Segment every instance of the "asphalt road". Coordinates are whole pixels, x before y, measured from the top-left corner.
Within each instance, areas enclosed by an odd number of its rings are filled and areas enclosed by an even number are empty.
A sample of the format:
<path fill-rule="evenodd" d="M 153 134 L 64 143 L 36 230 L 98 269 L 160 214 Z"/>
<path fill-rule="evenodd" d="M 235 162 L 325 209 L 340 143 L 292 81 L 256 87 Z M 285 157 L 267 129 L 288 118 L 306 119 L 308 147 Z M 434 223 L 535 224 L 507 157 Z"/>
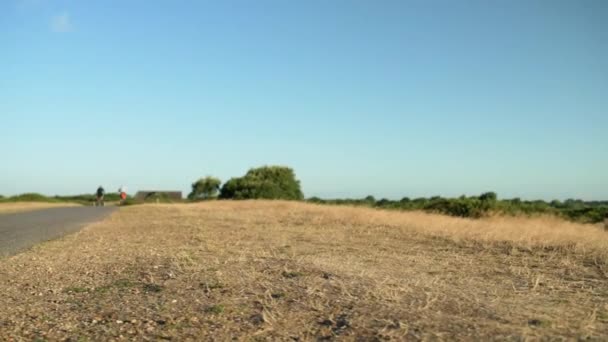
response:
<path fill-rule="evenodd" d="M 44 209 L 40 210 L 0 215 L 0 257 L 17 253 L 38 243 L 54 239 L 79 230 L 87 224 L 100 220 L 107 216 L 119 208 L 112 206 L 104 207 L 68 207 Z"/>

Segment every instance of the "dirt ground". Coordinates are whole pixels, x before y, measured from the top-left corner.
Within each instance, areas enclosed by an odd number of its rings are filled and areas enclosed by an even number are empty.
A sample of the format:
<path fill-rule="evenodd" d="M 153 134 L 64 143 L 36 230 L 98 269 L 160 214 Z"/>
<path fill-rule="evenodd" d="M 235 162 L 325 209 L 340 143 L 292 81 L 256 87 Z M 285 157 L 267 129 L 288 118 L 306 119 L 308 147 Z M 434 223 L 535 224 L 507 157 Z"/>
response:
<path fill-rule="evenodd" d="M 413 212 L 402 212 L 275 201 L 218 201 L 195 204 L 131 206 L 123 208 L 109 218 L 62 239 L 46 243 L 18 255 L 0 260 L 0 340 L 233 340 L 370 340 L 519 340 L 608 339 L 608 234 L 597 226 L 575 224 L 552 218 L 497 218 L 470 220 Z"/>
<path fill-rule="evenodd" d="M 6 203 L 0 203 L 0 214 L 7 214 L 11 213 L 29 211 L 50 208 L 71 206 L 75 206 L 78 204 L 66 203 L 56 203 L 34 202 L 8 202 Z"/>

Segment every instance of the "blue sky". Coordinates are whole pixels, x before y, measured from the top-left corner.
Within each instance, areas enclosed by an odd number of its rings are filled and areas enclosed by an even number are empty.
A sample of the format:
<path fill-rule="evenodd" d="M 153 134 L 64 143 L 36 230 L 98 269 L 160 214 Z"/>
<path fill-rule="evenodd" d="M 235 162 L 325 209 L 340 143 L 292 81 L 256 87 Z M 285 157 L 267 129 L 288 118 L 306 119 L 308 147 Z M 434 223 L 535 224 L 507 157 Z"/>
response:
<path fill-rule="evenodd" d="M 608 1 L 585 1 L 403 1 L 312 0 L 304 1 L 150 1 L 4 0 L 0 6 L 0 194 L 31 192 L 62 194 L 93 192 L 100 183 L 110 190 L 126 184 L 131 193 L 139 189 L 187 189 L 198 176 L 215 175 L 223 180 L 244 174 L 250 167 L 272 164 L 293 166 L 307 196 L 348 197 L 456 196 L 494 190 L 502 197 L 608 199 Z"/>

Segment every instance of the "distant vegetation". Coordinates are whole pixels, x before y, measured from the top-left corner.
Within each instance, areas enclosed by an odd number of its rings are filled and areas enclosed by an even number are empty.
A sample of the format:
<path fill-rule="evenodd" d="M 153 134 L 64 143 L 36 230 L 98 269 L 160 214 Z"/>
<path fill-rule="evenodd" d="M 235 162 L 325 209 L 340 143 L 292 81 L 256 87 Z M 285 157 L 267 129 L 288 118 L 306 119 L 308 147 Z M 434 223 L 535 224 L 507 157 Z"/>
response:
<path fill-rule="evenodd" d="M 16 196 L 6 197 L 0 196 L 0 203 L 5 202 L 38 202 L 57 203 L 66 202 L 84 204 L 82 205 L 93 204 L 96 200 L 96 196 L 93 194 L 87 194 L 64 196 L 48 196 L 37 193 L 23 193 L 25 194 L 14 195 Z M 119 201 L 119 195 L 115 193 L 105 194 L 105 202 Z"/>
<path fill-rule="evenodd" d="M 192 200 L 203 199 L 208 199 L 216 197 L 220 189 L 221 180 L 214 177 L 208 176 L 198 180 L 192 184 L 192 190 L 188 196 L 188 199 Z"/>
<path fill-rule="evenodd" d="M 139 198 L 128 198 L 124 201 L 123 205 L 128 205 L 148 203 L 169 203 L 182 202 L 182 199 L 178 200 L 172 197 L 166 192 L 149 192 L 143 199 Z"/>
<path fill-rule="evenodd" d="M 556 215 L 573 221 L 585 223 L 598 223 L 608 216 L 608 201 L 586 201 L 571 199 L 564 201 L 555 200 L 548 202 L 541 200 L 525 201 L 518 198 L 498 200 L 495 192 L 488 192 L 477 196 L 463 196 L 456 198 L 445 198 L 438 196 L 427 198 L 418 198 L 412 199 L 405 197 L 398 201 L 385 199 L 376 200 L 373 196 L 368 196 L 362 199 L 335 199 L 327 200 L 316 197 L 308 199 L 309 202 L 325 204 L 340 204 L 364 206 L 386 209 L 409 210 L 419 210 L 459 217 L 476 218 L 488 216 L 492 214 L 515 215 L 523 215 L 546 214 Z"/>
<path fill-rule="evenodd" d="M 60 202 L 60 200 L 52 197 L 48 197 L 44 195 L 36 193 L 26 193 L 4 198 L 0 199 L 1 202 Z"/>
<path fill-rule="evenodd" d="M 68 201 L 82 203 L 84 204 L 89 203 L 94 203 L 96 200 L 96 196 L 93 194 L 80 194 L 82 195 L 62 196 L 54 196 L 53 198 L 63 201 Z M 104 196 L 104 200 L 107 202 L 117 202 L 121 199 L 118 193 L 106 193 Z M 127 198 L 131 198 L 128 195 Z"/>
<path fill-rule="evenodd" d="M 363 206 L 383 209 L 404 210 L 417 210 L 467 218 L 483 218 L 494 214 L 505 215 L 532 215 L 545 214 L 558 216 L 573 221 L 584 223 L 598 223 L 608 217 L 608 201 L 584 201 L 579 199 L 555 200 L 548 202 L 542 200 L 498 199 L 496 192 L 487 192 L 477 196 L 463 196 L 456 198 L 446 198 L 438 196 L 427 198 L 412 198 L 404 197 L 400 200 L 378 199 L 370 196 L 360 199 L 322 199 L 315 196 L 306 200 L 313 203 Z M 292 168 L 281 166 L 264 166 L 250 169 L 244 176 L 232 178 L 222 185 L 220 179 L 210 176 L 198 179 L 192 185 L 192 190 L 188 196 L 188 200 L 194 201 L 218 198 L 223 199 L 264 199 L 305 200 L 299 183 Z M 50 197 L 35 193 L 28 193 L 9 197 L 0 196 L 0 202 L 70 202 L 88 205 L 95 203 L 95 194 L 88 194 L 69 196 L 56 196 Z M 138 204 L 149 202 L 164 203 L 172 203 L 177 202 L 161 194 L 142 201 L 128 196 L 125 205 Z M 119 201 L 119 194 L 110 192 L 104 197 L 107 202 Z"/>
<path fill-rule="evenodd" d="M 265 166 L 251 169 L 242 177 L 232 178 L 222 186 L 219 197 L 223 199 L 271 199 L 300 200 L 304 197 L 300 187 L 300 182 L 296 179 L 294 171 L 291 168 L 279 166 Z"/>

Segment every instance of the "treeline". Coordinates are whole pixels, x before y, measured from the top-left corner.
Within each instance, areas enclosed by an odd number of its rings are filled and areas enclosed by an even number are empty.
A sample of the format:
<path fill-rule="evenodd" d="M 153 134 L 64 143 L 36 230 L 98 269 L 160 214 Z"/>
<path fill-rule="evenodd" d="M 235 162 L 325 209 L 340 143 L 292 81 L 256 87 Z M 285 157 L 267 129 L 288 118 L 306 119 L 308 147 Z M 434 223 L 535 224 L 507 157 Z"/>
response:
<path fill-rule="evenodd" d="M 0 196 L 0 203 L 5 202 L 40 202 L 57 203 L 66 202 L 84 204 L 93 204 L 96 200 L 96 196 L 93 194 L 87 194 L 63 196 L 55 195 L 57 196 L 48 196 L 37 193 L 25 193 L 17 195 L 8 197 Z M 106 201 L 112 202 L 113 201 L 119 201 L 119 194 L 111 193 L 104 196 Z"/>
<path fill-rule="evenodd" d="M 495 192 L 487 192 L 477 196 L 463 196 L 456 198 L 445 198 L 438 196 L 427 198 L 418 198 L 412 199 L 405 197 L 400 200 L 381 199 L 377 200 L 372 196 L 368 196 L 362 199 L 334 199 L 328 200 L 315 197 L 307 199 L 309 202 L 323 204 L 355 205 L 386 209 L 409 210 L 419 210 L 453 216 L 471 218 L 481 218 L 492 214 L 517 215 L 549 214 L 559 216 L 573 221 L 585 223 L 595 223 L 602 222 L 608 215 L 608 201 L 584 201 L 576 199 L 570 199 L 563 201 L 555 200 L 548 202 L 541 200 L 528 201 L 517 198 L 499 200 Z"/>
<path fill-rule="evenodd" d="M 463 196 L 456 198 L 446 198 L 438 196 L 427 198 L 416 198 L 412 199 L 405 197 L 400 200 L 376 199 L 372 196 L 368 196 L 362 199 L 322 199 L 317 197 L 309 198 L 308 202 L 323 204 L 335 204 L 364 206 L 384 209 L 407 210 L 419 210 L 459 217 L 472 218 L 482 218 L 493 214 L 512 215 L 522 215 L 549 214 L 558 216 L 574 221 L 588 223 L 595 223 L 603 221 L 608 215 L 608 201 L 585 201 L 574 199 L 563 201 L 554 200 L 550 202 L 540 200 L 528 201 L 517 198 L 509 199 L 498 199 L 496 192 L 487 192 L 477 196 Z M 191 200 L 201 200 L 214 198 L 227 199 L 273 199 L 302 200 L 303 196 L 299 182 L 291 168 L 278 166 L 266 166 L 249 170 L 244 176 L 230 179 L 222 185 L 220 180 L 210 176 L 200 179 L 192 184 L 192 191 L 188 197 Z"/>
<path fill-rule="evenodd" d="M 416 210 L 468 218 L 480 218 L 494 214 L 517 215 L 549 214 L 559 216 L 573 221 L 587 223 L 596 223 L 608 218 L 608 201 L 586 201 L 575 199 L 570 199 L 563 201 L 555 200 L 548 202 L 541 200 L 528 201 L 517 198 L 509 199 L 498 199 L 496 192 L 487 192 L 477 196 L 463 196 L 456 198 L 446 198 L 438 196 L 427 198 L 411 198 L 405 197 L 400 200 L 376 199 L 371 195 L 361 199 L 324 199 L 313 197 L 306 200 L 313 203 L 364 206 L 383 209 L 406 210 Z M 299 183 L 292 168 L 281 166 L 265 166 L 251 169 L 243 176 L 232 178 L 222 184 L 220 179 L 210 176 L 199 179 L 192 184 L 192 190 L 188 196 L 188 201 L 195 201 L 213 199 L 264 199 L 305 200 Z M 32 201 L 45 202 L 72 202 L 87 204 L 95 203 L 95 194 L 49 197 L 34 193 L 29 193 L 5 198 L 0 195 L 0 202 Z M 120 196 L 114 192 L 105 195 L 106 201 L 118 201 Z M 168 198 L 154 198 L 155 202 L 174 202 Z M 128 197 L 126 204 L 145 203 Z"/>

